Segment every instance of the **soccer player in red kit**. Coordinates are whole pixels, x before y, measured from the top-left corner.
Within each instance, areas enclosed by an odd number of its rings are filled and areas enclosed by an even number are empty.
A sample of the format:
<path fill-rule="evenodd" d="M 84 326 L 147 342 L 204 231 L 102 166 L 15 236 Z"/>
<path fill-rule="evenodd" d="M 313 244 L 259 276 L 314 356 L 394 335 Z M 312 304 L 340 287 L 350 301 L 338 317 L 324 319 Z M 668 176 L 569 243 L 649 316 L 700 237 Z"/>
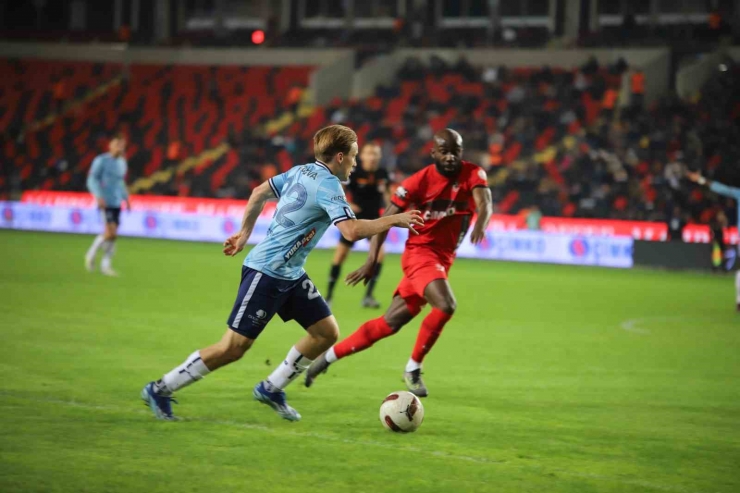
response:
<path fill-rule="evenodd" d="M 371 347 L 376 342 L 397 332 L 420 312 L 425 304 L 429 303 L 432 309 L 422 322 L 415 346 L 404 373 L 404 379 L 409 390 L 419 397 L 427 397 L 428 391 L 420 376 L 423 359 L 433 346 L 456 309 L 456 300 L 447 279 L 448 272 L 455 258 L 457 248 L 466 234 L 473 213 L 478 214 L 470 240 L 475 244 L 483 240 L 492 212 L 492 201 L 485 171 L 473 163 L 462 161 L 463 141 L 459 133 L 451 129 L 444 129 L 435 134 L 431 153 L 434 163 L 407 178 L 397 190 L 385 215 L 401 212 L 413 204 L 422 211 L 425 223 L 416 235 L 409 235 L 402 258 L 403 277 L 394 294 L 393 301 L 384 315 L 363 324 L 359 329 L 315 360 L 307 372 L 305 384 L 309 388 L 316 378 L 337 360 Z M 378 253 L 387 235 L 383 233 L 372 237 L 369 255 L 365 264 L 346 278 L 347 284 L 354 285 L 362 281 L 366 284 L 373 276 Z"/>

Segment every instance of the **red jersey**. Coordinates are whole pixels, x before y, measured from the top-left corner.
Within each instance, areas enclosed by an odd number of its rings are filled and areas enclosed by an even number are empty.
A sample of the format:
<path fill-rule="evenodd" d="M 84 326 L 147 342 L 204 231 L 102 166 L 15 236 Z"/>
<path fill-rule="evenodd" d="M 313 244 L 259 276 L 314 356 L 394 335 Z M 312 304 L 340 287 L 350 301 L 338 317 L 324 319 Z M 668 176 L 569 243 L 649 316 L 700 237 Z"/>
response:
<path fill-rule="evenodd" d="M 410 234 L 406 243 L 407 249 L 415 247 L 430 247 L 450 260 L 454 258 L 455 252 L 467 232 L 475 207 L 473 196 L 473 189 L 479 187 L 487 187 L 487 175 L 481 167 L 463 160 L 461 170 L 456 178 L 448 178 L 439 173 L 433 164 L 428 166 L 404 180 L 398 188 L 391 200 L 395 205 L 403 209 L 413 208 L 420 209 L 426 224 L 418 230 L 420 235 Z"/>

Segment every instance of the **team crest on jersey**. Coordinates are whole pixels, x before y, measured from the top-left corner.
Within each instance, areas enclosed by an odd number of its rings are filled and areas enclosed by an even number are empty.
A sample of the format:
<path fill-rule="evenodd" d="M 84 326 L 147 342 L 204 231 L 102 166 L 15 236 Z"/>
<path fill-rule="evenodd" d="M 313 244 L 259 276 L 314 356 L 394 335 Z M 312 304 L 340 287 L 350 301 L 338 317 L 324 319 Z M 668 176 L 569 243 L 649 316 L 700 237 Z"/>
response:
<path fill-rule="evenodd" d="M 300 248 L 304 247 L 314 238 L 316 234 L 315 228 L 310 231 L 304 235 L 301 235 L 294 243 L 288 251 L 284 256 L 284 260 L 287 262 L 292 258 Z"/>
<path fill-rule="evenodd" d="M 403 199 L 407 198 L 408 192 L 403 186 L 399 186 L 396 190 L 395 194 L 399 197 Z"/>
<path fill-rule="evenodd" d="M 457 182 L 455 182 L 452 187 L 452 191 L 455 193 L 459 191 L 460 187 L 460 184 Z"/>

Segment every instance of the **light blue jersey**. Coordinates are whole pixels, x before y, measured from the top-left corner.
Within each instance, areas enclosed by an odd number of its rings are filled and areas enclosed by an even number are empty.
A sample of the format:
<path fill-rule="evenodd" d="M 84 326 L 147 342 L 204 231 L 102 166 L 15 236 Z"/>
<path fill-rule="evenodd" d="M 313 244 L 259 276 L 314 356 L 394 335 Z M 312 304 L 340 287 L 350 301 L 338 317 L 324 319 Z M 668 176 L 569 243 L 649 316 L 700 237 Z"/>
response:
<path fill-rule="evenodd" d="M 716 193 L 724 196 L 733 198 L 737 201 L 736 205 L 738 209 L 737 216 L 740 223 L 740 188 L 731 187 L 715 181 L 713 181 L 710 186 L 710 190 Z"/>
<path fill-rule="evenodd" d="M 308 254 L 314 248 L 329 226 L 355 217 L 346 198 L 339 179 L 323 163 L 317 162 L 292 168 L 287 172 L 269 179 L 269 183 L 274 193 L 279 199 L 276 210 L 266 237 L 246 257 L 244 265 L 278 279 L 293 280 L 299 279 L 305 272 L 304 267 Z"/>
<path fill-rule="evenodd" d="M 122 201 L 128 199 L 128 191 L 126 187 L 125 180 L 127 169 L 127 165 L 126 161 L 123 157 L 115 158 L 109 153 L 105 153 L 98 156 L 94 159 L 87 178 L 87 189 L 97 198 L 103 198 L 107 207 L 116 208 L 120 208 Z"/>

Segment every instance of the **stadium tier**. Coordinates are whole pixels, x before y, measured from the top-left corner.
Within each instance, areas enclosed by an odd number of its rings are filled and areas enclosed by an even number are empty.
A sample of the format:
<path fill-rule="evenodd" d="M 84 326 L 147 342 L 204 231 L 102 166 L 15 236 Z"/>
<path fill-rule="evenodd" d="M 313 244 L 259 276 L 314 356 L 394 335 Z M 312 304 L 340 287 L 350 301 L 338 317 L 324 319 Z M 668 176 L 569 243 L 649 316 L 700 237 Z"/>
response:
<path fill-rule="evenodd" d="M 464 134 L 467 158 L 486 167 L 499 214 L 535 213 L 553 216 L 666 222 L 678 216 L 681 222 L 709 223 L 722 211 L 732 225 L 737 216 L 731 202 L 697 189 L 688 195 L 679 192 L 679 179 L 684 166 L 701 167 L 719 180 L 735 180 L 738 131 L 731 123 L 740 113 L 737 67 L 713 77 L 698 98 L 688 102 L 667 96 L 648 106 L 643 103 L 644 80 L 622 60 L 602 67 L 594 59 L 579 68 L 569 70 L 547 67 L 536 69 L 498 66 L 474 67 L 463 58 L 452 65 L 434 56 L 428 65 L 412 57 L 401 66 L 392 83 L 378 87 L 373 96 L 358 100 L 335 100 L 301 117 L 295 112 L 311 71 L 310 67 L 271 67 L 133 65 L 127 70 L 116 64 L 2 61 L 9 76 L 2 81 L 2 120 L 16 138 L 5 139 L 2 151 L 14 170 L 4 188 L 83 191 L 85 174 L 93 157 L 105 147 L 105 136 L 116 128 L 129 135 L 129 179 L 136 193 L 205 197 L 245 198 L 260 181 L 297 163 L 312 159 L 311 138 L 314 132 L 328 123 L 344 123 L 356 129 L 361 142 L 375 141 L 382 145 L 385 165 L 398 180 L 428 164 L 431 134 L 449 125 Z M 265 124 L 287 114 L 291 118 L 277 127 Z"/>
<path fill-rule="evenodd" d="M 130 180 L 151 176 L 164 167 L 170 167 L 188 158 L 196 158 L 191 175 L 197 178 L 194 190 L 183 184 L 182 175 L 141 191 L 152 193 L 191 193 L 202 196 L 215 194 L 240 162 L 234 141 L 275 116 L 296 106 L 307 83 L 310 67 L 219 67 L 199 66 L 131 65 L 125 69 L 117 64 L 3 60 L 2 66 L 5 76 L 0 83 L 0 116 L 4 129 L 3 156 L 12 165 L 14 178 L 25 189 L 83 190 L 85 186 L 85 177 L 93 158 L 106 146 L 107 138 L 113 131 L 121 131 L 129 137 L 130 143 L 127 153 Z M 254 149 L 255 156 L 269 148 Z M 268 153 L 261 162 L 272 159 L 274 155 Z M 241 193 L 248 193 L 248 182 Z M 225 141 L 233 144 L 219 148 Z"/>

